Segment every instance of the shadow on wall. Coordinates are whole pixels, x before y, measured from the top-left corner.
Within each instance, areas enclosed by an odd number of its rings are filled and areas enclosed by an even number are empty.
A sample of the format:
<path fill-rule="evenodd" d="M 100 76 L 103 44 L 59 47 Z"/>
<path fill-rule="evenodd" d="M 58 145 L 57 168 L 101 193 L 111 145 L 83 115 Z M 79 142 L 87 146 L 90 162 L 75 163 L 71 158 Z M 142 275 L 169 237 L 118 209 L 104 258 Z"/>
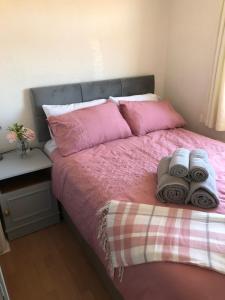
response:
<path fill-rule="evenodd" d="M 23 89 L 23 103 L 24 103 L 23 107 L 23 111 L 21 112 L 22 116 L 21 120 L 24 125 L 27 126 L 27 124 L 31 124 L 30 127 L 37 133 L 34 121 L 33 111 L 32 106 L 32 102 L 31 104 L 32 98 L 29 89 L 25 89 L 24 91 Z M 37 141 L 37 138 L 31 145 L 31 146 L 36 147 L 42 146 L 42 144 Z"/>

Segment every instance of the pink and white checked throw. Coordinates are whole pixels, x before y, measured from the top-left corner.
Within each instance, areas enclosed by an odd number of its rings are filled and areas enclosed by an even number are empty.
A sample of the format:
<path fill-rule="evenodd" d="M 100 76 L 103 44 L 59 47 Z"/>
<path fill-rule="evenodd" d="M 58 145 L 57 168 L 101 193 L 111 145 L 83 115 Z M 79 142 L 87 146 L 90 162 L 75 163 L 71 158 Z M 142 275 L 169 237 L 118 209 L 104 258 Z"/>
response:
<path fill-rule="evenodd" d="M 150 205 L 119 201 L 112 200 L 104 207 L 99 211 L 100 217 L 99 238 L 109 264 L 110 272 L 113 278 L 115 268 L 122 268 L 128 266 L 150 262 L 168 261 L 172 262 L 192 264 L 211 269 L 221 273 L 225 274 L 225 216 L 221 214 L 203 212 L 194 210 Z"/>

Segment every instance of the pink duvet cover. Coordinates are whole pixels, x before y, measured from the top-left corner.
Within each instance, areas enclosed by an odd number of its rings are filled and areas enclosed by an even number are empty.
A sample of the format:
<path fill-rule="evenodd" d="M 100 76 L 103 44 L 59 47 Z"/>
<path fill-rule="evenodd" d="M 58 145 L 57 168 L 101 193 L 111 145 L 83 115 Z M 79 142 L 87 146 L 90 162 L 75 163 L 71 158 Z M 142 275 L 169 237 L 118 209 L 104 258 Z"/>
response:
<path fill-rule="evenodd" d="M 225 214 L 225 144 L 199 135 L 183 129 L 173 129 L 157 131 L 141 137 L 134 137 L 105 144 L 62 158 L 56 150 L 51 157 L 54 161 L 53 170 L 53 190 L 55 195 L 63 205 L 82 235 L 98 255 L 101 261 L 105 264 L 104 256 L 96 239 L 98 221 L 96 215 L 97 210 L 104 205 L 106 201 L 112 199 L 160 205 L 155 197 L 157 164 L 162 157 L 170 154 L 178 147 L 184 147 L 191 149 L 200 147 L 206 149 L 217 174 L 217 185 L 219 194 L 220 204 L 218 208 L 210 210 L 216 212 Z M 152 263 L 134 266 L 126 268 L 124 274 L 122 283 L 115 278 L 114 282 L 117 288 L 126 300 L 133 300 L 137 299 L 144 300 L 174 300 L 179 299 L 184 300 L 189 299 L 193 300 L 210 299 L 225 300 L 225 276 L 215 272 L 195 266 L 165 262 L 161 263 Z M 186 206 L 190 209 L 194 207 Z"/>

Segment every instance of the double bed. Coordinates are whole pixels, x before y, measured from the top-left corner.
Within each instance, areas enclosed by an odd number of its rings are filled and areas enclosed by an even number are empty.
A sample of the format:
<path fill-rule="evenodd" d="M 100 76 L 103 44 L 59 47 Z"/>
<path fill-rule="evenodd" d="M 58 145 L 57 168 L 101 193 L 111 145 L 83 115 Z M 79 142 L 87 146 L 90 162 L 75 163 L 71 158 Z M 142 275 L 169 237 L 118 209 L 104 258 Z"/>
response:
<path fill-rule="evenodd" d="M 203 148 L 207 150 L 210 161 L 217 173 L 217 185 L 220 203 L 218 207 L 209 211 L 225 214 L 225 153 L 225 144 L 194 133 L 182 128 L 162 130 L 152 132 L 140 137 L 134 136 L 124 139 L 116 140 L 93 147 L 65 157 L 61 156 L 57 148 L 48 153 L 53 161 L 52 179 L 53 185 L 53 193 L 62 205 L 74 226 L 87 245 L 105 281 L 110 289 L 111 294 L 114 299 L 124 299 L 129 300 L 140 299 L 144 300 L 151 299 L 224 299 L 225 291 L 225 276 L 214 271 L 190 265 L 165 262 L 143 264 L 125 268 L 122 283 L 116 275 L 114 279 L 109 278 L 104 254 L 97 239 L 98 223 L 97 211 L 109 200 L 114 199 L 118 200 L 160 205 L 155 196 L 157 180 L 156 173 L 158 162 L 164 156 L 170 155 L 176 148 L 183 147 L 188 149 Z M 65 104 L 89 101 L 100 98 L 107 98 L 111 96 L 126 96 L 138 94 L 154 93 L 154 75 L 131 78 L 118 79 L 31 89 L 32 102 L 38 135 L 40 142 L 47 142 L 50 138 L 45 116 L 42 109 L 42 104 Z"/>

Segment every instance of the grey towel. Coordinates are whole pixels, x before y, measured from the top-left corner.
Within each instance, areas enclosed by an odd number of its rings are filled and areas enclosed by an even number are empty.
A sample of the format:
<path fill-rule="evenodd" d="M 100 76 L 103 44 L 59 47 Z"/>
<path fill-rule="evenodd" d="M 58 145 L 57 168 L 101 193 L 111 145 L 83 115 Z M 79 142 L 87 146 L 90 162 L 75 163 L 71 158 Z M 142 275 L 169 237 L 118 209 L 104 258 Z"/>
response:
<path fill-rule="evenodd" d="M 173 153 L 171 161 L 169 165 L 169 174 L 172 176 L 180 177 L 182 178 L 188 176 L 189 168 L 189 159 L 190 151 L 187 149 L 183 148 L 179 148 Z"/>
<path fill-rule="evenodd" d="M 205 209 L 208 209 L 217 207 L 219 203 L 217 192 L 216 184 L 215 173 L 214 169 L 210 166 L 208 168 L 208 177 L 205 181 L 201 182 L 193 182 L 193 180 L 190 184 L 190 191 L 188 197 L 186 201 L 186 204 L 191 203 L 195 206 Z"/>
<path fill-rule="evenodd" d="M 158 182 L 157 191 L 156 195 L 158 200 L 162 202 L 167 203 L 185 204 L 185 201 L 188 195 L 189 189 L 189 183 L 183 179 L 178 177 L 176 177 L 169 175 L 168 170 L 169 172 L 169 165 L 171 161 L 171 157 L 164 157 L 159 163 L 157 172 L 158 178 Z"/>
<path fill-rule="evenodd" d="M 198 182 L 202 182 L 206 180 L 208 178 L 209 174 L 208 170 L 210 167 L 209 161 L 208 159 L 208 155 L 206 151 L 202 149 L 196 149 L 190 152 L 190 161 L 189 176 L 190 176 L 192 181 Z"/>

